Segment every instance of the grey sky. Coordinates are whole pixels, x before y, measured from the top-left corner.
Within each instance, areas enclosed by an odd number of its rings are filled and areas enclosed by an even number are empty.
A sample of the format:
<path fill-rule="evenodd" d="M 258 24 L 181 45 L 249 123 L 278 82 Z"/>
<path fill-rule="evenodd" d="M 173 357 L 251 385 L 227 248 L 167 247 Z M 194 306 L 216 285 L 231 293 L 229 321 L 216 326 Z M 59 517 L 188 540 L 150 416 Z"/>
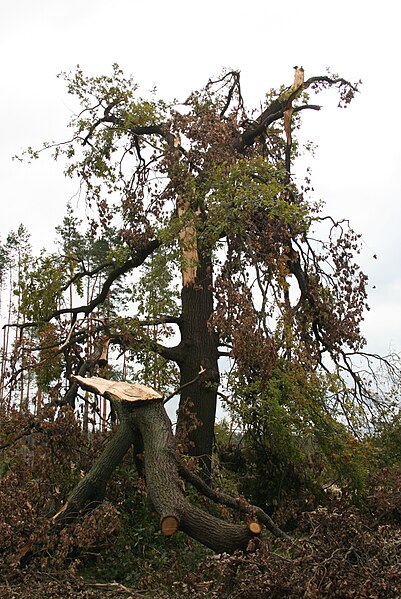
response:
<path fill-rule="evenodd" d="M 350 80 L 363 79 L 361 93 L 347 110 L 336 109 L 337 99 L 333 91 L 318 97 L 325 110 L 304 115 L 303 137 L 318 143 L 316 158 L 310 160 L 316 197 L 326 200 L 326 211 L 337 218 L 346 216 L 363 236 L 362 264 L 375 288 L 370 293 L 371 312 L 366 316 L 365 331 L 372 351 L 401 350 L 401 277 L 398 265 L 401 184 L 399 174 L 400 159 L 399 126 L 395 112 L 400 92 L 397 7 L 395 1 L 385 0 L 380 3 L 341 0 L 331 3 L 311 0 L 274 3 L 264 1 L 206 0 L 197 3 L 186 0 L 67 0 L 2 0 L 0 6 L 1 106 L 0 169 L 2 202 L 1 239 L 23 222 L 31 233 L 34 246 L 39 247 L 54 237 L 54 228 L 65 214 L 65 205 L 78 188 L 76 182 L 66 181 L 62 174 L 62 164 L 55 164 L 46 156 L 31 166 L 10 161 L 12 156 L 28 145 L 39 146 L 43 140 L 62 139 L 68 135 L 66 124 L 71 112 L 71 101 L 56 73 L 74 69 L 78 62 L 87 74 L 106 74 L 115 61 L 146 90 L 156 84 L 161 95 L 182 99 L 226 66 L 242 71 L 242 89 L 247 102 L 256 106 L 269 88 L 292 82 L 294 64 L 303 65 L 307 76 L 324 74 L 326 67 Z"/>

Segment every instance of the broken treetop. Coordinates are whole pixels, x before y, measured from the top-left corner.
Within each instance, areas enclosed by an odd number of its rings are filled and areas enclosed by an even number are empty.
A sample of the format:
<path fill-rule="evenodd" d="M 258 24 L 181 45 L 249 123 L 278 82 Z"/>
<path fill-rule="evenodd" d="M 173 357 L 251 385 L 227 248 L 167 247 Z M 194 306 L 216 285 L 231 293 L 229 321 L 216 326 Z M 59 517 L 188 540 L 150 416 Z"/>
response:
<path fill-rule="evenodd" d="M 160 393 L 151 388 L 144 385 L 124 382 L 113 381 L 97 377 L 87 377 L 87 378 L 76 375 L 74 378 L 82 388 L 102 395 L 111 394 L 116 399 L 132 402 L 149 401 L 155 401 L 160 400 L 164 397 Z"/>

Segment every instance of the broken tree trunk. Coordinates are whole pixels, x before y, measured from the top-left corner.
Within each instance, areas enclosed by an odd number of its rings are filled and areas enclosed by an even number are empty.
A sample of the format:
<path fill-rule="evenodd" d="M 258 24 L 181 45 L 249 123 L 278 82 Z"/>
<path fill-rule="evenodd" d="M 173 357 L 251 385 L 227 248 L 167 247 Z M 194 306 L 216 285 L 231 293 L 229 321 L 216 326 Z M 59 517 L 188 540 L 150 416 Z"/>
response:
<path fill-rule="evenodd" d="M 76 376 L 76 380 L 82 388 L 104 395 L 111 399 L 119 416 L 120 426 L 93 467 L 72 492 L 65 506 L 53 519 L 58 523 L 74 516 L 90 502 L 101 501 L 105 486 L 112 473 L 124 456 L 133 442 L 135 432 L 139 430 L 143 439 L 145 458 L 145 469 L 146 483 L 150 499 L 159 515 L 162 533 L 167 537 L 180 530 L 217 552 L 231 552 L 237 549 L 246 549 L 249 542 L 260 534 L 260 528 L 255 521 L 242 525 L 231 524 L 213 516 L 191 504 L 185 497 L 182 482 L 179 476 L 174 440 L 171 428 L 171 423 L 165 411 L 161 395 L 147 387 L 125 383 L 118 383 L 99 378 L 85 378 Z"/>

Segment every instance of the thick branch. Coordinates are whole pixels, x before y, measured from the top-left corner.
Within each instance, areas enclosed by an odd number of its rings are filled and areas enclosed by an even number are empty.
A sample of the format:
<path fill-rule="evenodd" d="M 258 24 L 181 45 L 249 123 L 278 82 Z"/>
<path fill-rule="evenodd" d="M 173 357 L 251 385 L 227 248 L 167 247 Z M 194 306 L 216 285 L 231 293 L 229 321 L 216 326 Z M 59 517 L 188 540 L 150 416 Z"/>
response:
<path fill-rule="evenodd" d="M 53 521 L 60 523 L 65 523 L 76 518 L 79 512 L 90 505 L 93 507 L 103 500 L 106 486 L 111 476 L 124 457 L 134 441 L 134 434 L 127 422 L 122 422 L 112 437 L 108 442 L 102 453 L 92 468 L 77 485 L 72 492 L 63 508 L 53 517 Z"/>
<path fill-rule="evenodd" d="M 78 371 L 78 376 L 84 377 L 88 373 L 92 374 L 95 366 L 98 364 L 100 359 L 102 355 L 103 347 L 103 343 L 99 341 L 96 345 L 92 353 L 89 358 L 83 361 Z M 73 379 L 70 387 L 66 393 L 64 397 L 57 405 L 64 405 L 69 404 L 74 406 L 75 400 L 78 390 L 79 386 L 76 380 L 77 379 Z"/>
<path fill-rule="evenodd" d="M 145 450 L 145 467 L 147 487 L 153 504 L 160 516 L 161 520 L 170 515 L 176 518 L 179 529 L 215 551 L 220 552 L 231 552 L 237 549 L 245 549 L 251 539 L 255 536 L 246 525 L 236 525 L 225 522 L 194 506 L 185 498 L 182 485 L 179 478 L 176 463 L 174 442 L 171 430 L 171 424 L 161 402 L 148 403 L 142 407 L 132 409 L 125 401 L 122 406 L 123 411 L 128 410 L 141 432 L 143 438 Z"/>
<path fill-rule="evenodd" d="M 88 277 L 89 278 L 101 272 L 103 270 L 115 266 L 114 262 L 109 262 L 100 265 L 92 270 L 88 270 L 83 266 L 83 270 L 73 275 L 73 277 L 63 286 L 61 290 L 65 291 L 73 284 L 84 277 Z"/>
<path fill-rule="evenodd" d="M 109 275 L 105 281 L 99 294 L 88 304 L 84 306 L 80 306 L 73 308 L 66 308 L 55 311 L 50 318 L 53 318 L 62 314 L 74 314 L 83 313 L 86 315 L 90 314 L 96 307 L 104 302 L 107 298 L 108 292 L 114 282 L 120 277 L 124 275 L 132 269 L 140 266 L 145 260 L 161 243 L 157 240 L 153 240 L 147 247 L 139 251 L 136 256 L 128 260 L 120 266 L 117 266 Z"/>
<path fill-rule="evenodd" d="M 88 304 L 70 308 L 64 308 L 53 311 L 45 320 L 45 323 L 64 314 L 76 315 L 80 313 L 87 315 L 91 314 L 97 306 L 101 305 L 107 298 L 109 290 L 115 281 L 120 277 L 126 274 L 134 268 L 141 266 L 146 259 L 153 251 L 159 247 L 160 243 L 158 240 L 153 240 L 144 248 L 138 251 L 135 257 L 128 260 L 123 264 L 114 268 L 110 273 L 105 281 L 99 294 Z M 33 327 L 38 326 L 39 322 L 30 322 L 19 325 L 4 325 L 7 326 L 17 326 L 21 329 L 28 327 Z"/>
<path fill-rule="evenodd" d="M 231 552 L 237 549 L 246 549 L 250 540 L 258 536 L 260 529 L 256 526 L 238 525 L 227 523 L 194 506 L 185 498 L 181 481 L 178 472 L 174 440 L 171 429 L 171 424 L 163 405 L 161 396 L 153 390 L 144 386 L 113 382 L 102 379 L 78 379 L 80 385 L 93 390 L 111 398 L 120 418 L 121 425 L 90 472 L 80 482 L 69 498 L 65 508 L 53 518 L 57 521 L 63 521 L 84 507 L 87 501 L 99 501 L 103 495 L 106 483 L 132 443 L 135 432 L 139 429 L 144 443 L 146 483 L 150 498 L 160 517 L 162 532 L 167 536 L 180 529 L 210 548 L 218 552 Z"/>
<path fill-rule="evenodd" d="M 165 346 L 144 334 L 141 338 L 135 337 L 136 330 L 132 335 L 132 336 L 129 342 L 127 342 L 127 335 L 112 335 L 111 343 L 118 344 L 124 347 L 130 346 L 132 349 L 145 348 L 159 355 L 167 360 L 178 362 L 182 357 L 182 349 L 180 344 L 170 347 Z M 130 336 L 130 330 L 126 331 Z"/>
<path fill-rule="evenodd" d="M 196 488 L 202 494 L 215 502 L 237 510 L 246 515 L 252 517 L 257 517 L 259 521 L 263 523 L 272 534 L 279 538 L 289 539 L 290 537 L 276 525 L 272 519 L 260 507 L 252 505 L 242 499 L 233 497 L 225 493 L 218 492 L 205 483 L 200 477 L 186 467 L 182 460 L 177 459 L 179 472 L 181 476 Z"/>
<path fill-rule="evenodd" d="M 174 135 L 170 132 L 165 124 L 161 123 L 162 124 L 157 124 L 142 126 L 134 126 L 130 128 L 130 132 L 135 136 L 152 135 L 156 135 L 163 138 L 169 145 L 174 146 L 175 139 Z M 111 105 L 105 109 L 104 116 L 100 118 L 92 125 L 83 141 L 83 146 L 90 142 L 89 141 L 97 127 L 105 123 L 112 124 L 118 127 L 126 128 L 125 121 L 121 118 L 114 115 L 110 115 L 110 110 L 115 106 Z"/>
<path fill-rule="evenodd" d="M 341 91 L 341 99 L 346 105 L 358 90 L 357 85 L 353 85 L 344 79 L 340 78 L 332 78 L 328 76 L 318 76 L 310 78 L 302 85 L 294 89 L 291 93 L 285 92 L 285 96 L 278 99 L 268 106 L 262 113 L 257 120 L 256 124 L 245 130 L 237 144 L 237 150 L 242 154 L 245 149 L 253 144 L 257 138 L 261 136 L 272 123 L 282 118 L 285 112 L 297 96 L 304 90 L 311 86 L 333 86 L 344 87 L 347 91 Z M 319 110 L 320 107 L 313 105 L 306 105 L 293 109 L 296 111 L 308 109 Z"/>
<path fill-rule="evenodd" d="M 303 110 L 313 110 L 320 111 L 322 107 L 319 105 L 314 105 L 306 104 L 304 105 L 298 106 L 293 108 L 293 112 L 296 113 Z"/>

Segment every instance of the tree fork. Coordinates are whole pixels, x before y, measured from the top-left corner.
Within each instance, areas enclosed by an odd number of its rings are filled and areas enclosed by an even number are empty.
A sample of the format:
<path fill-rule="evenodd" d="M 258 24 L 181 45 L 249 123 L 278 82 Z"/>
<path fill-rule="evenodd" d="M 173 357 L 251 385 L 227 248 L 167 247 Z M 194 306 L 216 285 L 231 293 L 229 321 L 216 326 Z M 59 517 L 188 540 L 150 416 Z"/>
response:
<path fill-rule="evenodd" d="M 78 511 L 84 507 L 85 500 L 99 500 L 110 477 L 132 444 L 135 431 L 139 429 L 144 443 L 146 484 L 150 498 L 161 519 L 161 531 L 166 536 L 170 536 L 179 529 L 216 552 L 231 552 L 237 549 L 246 549 L 249 542 L 259 536 L 261 528 L 254 523 L 240 525 L 228 523 L 192 505 L 185 497 L 182 481 L 179 476 L 175 444 L 170 421 L 164 408 L 161 395 L 146 386 L 112 382 L 99 378 L 91 378 L 75 377 L 83 388 L 100 393 L 112 399 L 118 413 L 121 424 L 92 469 L 80 482 L 70 496 L 65 507 L 53 517 L 54 521 L 63 523 L 77 515 Z"/>
<path fill-rule="evenodd" d="M 171 537 L 173 530 L 166 526 L 171 524 L 208 547 L 218 552 L 231 552 L 237 549 L 245 549 L 251 539 L 257 536 L 245 525 L 236 525 L 227 523 L 194 506 L 185 498 L 182 483 L 178 473 L 174 440 L 171 430 L 171 424 L 163 406 L 162 402 L 152 402 L 136 408 L 126 402 L 122 402 L 122 409 L 131 420 L 135 422 L 142 434 L 145 450 L 145 462 L 146 484 L 150 498 L 156 510 L 162 517 L 161 523 L 163 535 L 168 532 Z"/>

